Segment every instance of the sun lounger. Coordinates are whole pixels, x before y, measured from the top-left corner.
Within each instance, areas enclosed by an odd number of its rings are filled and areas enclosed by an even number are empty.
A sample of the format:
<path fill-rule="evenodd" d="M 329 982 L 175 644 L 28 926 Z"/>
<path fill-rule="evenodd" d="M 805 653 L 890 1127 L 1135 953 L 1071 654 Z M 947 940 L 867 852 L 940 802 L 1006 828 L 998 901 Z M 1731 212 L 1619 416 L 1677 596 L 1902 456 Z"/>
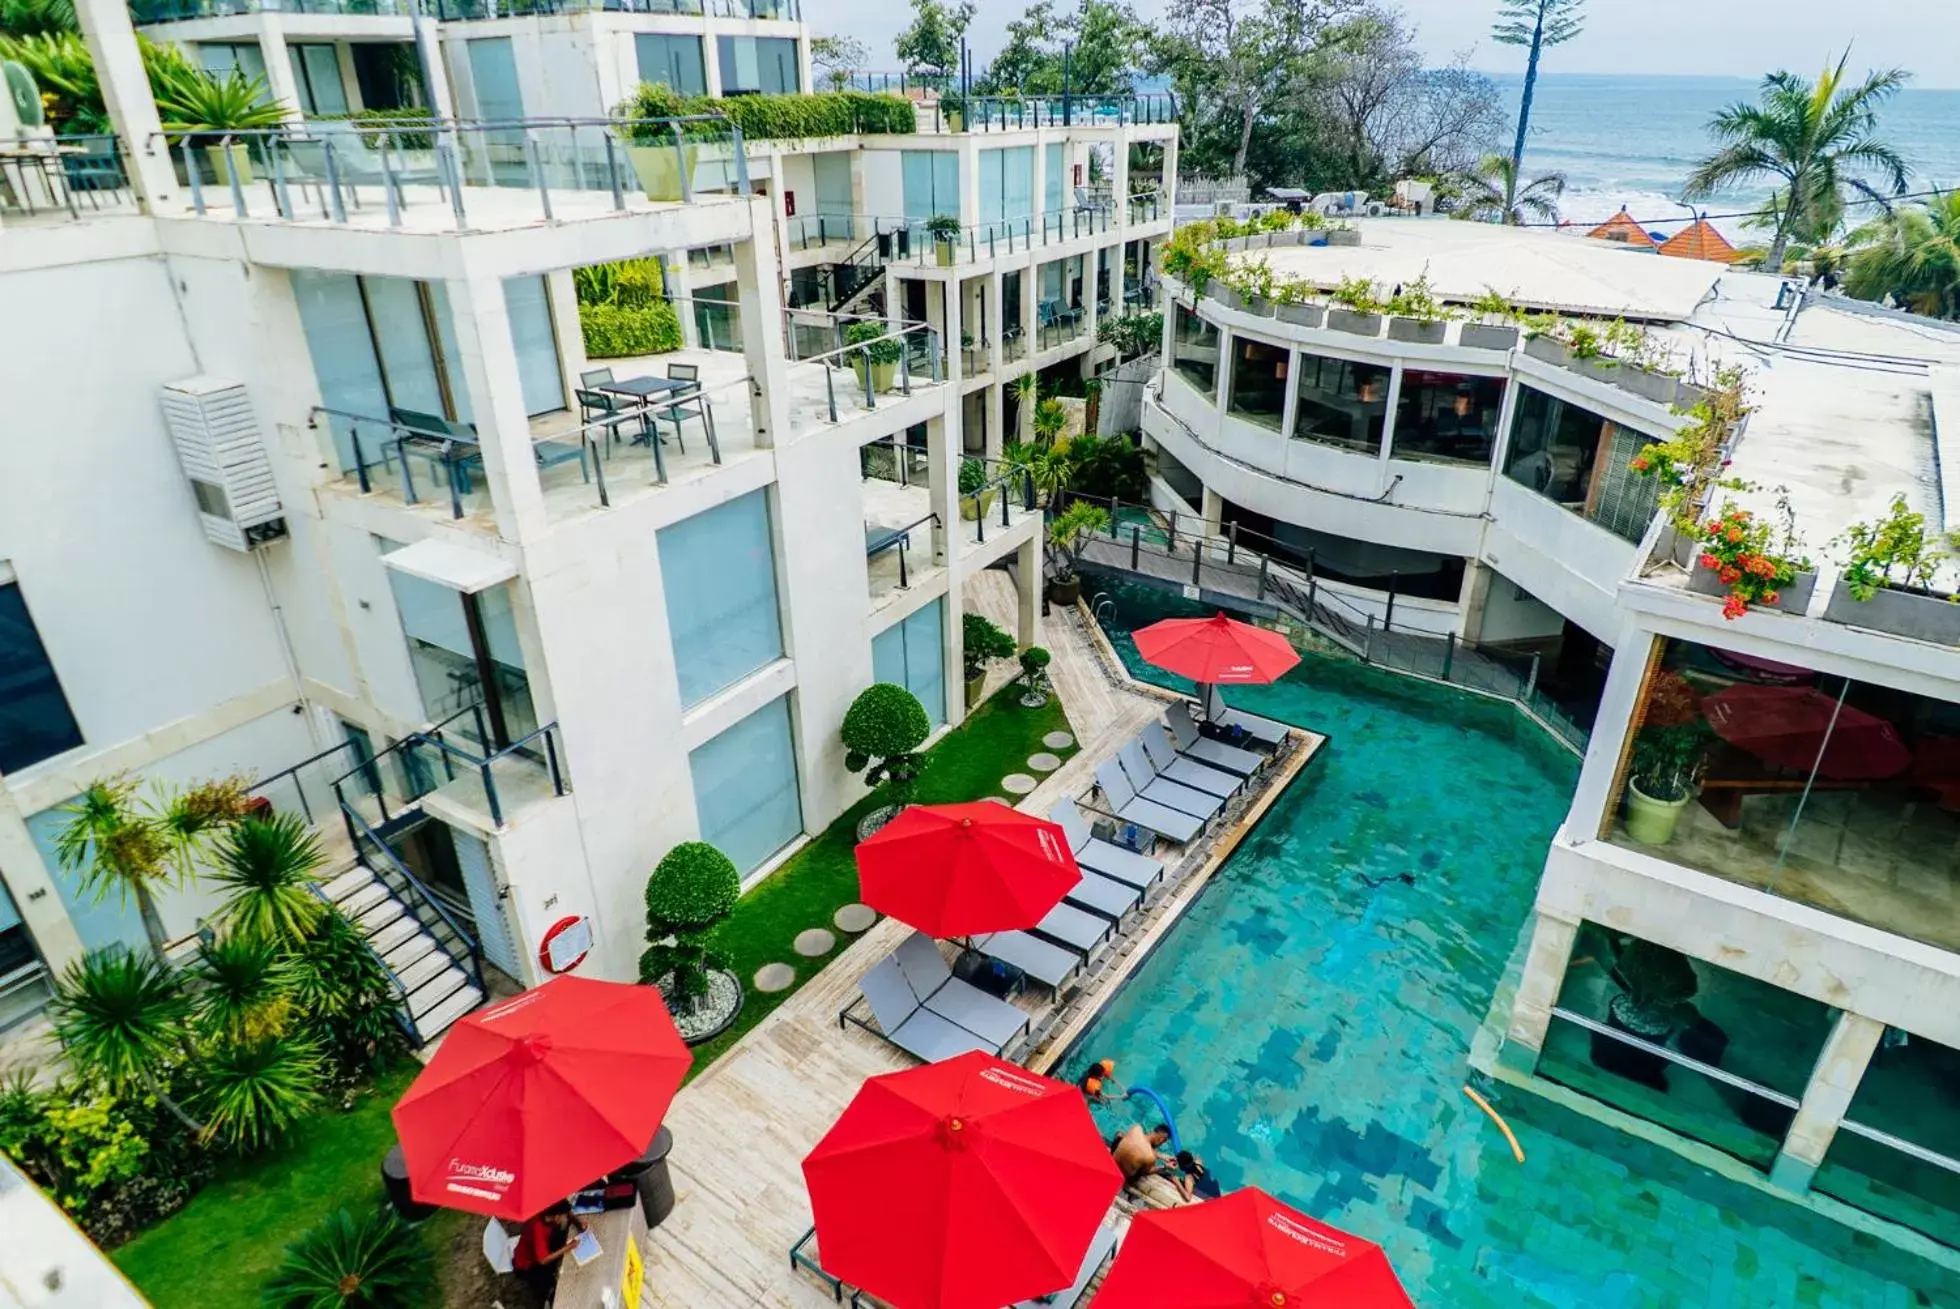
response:
<path fill-rule="evenodd" d="M 1121 821 L 1133 823 L 1175 843 L 1183 844 L 1203 830 L 1203 821 L 1187 812 L 1155 801 L 1141 798 L 1119 761 L 1113 758 L 1102 762 L 1095 770 L 1097 785 L 1104 795 L 1109 812 Z"/>
<path fill-rule="evenodd" d="M 1064 897 L 1067 903 L 1119 924 L 1126 915 L 1138 906 L 1142 895 L 1138 888 L 1083 868 L 1081 881 Z"/>
<path fill-rule="evenodd" d="M 790 1249 L 789 1254 L 792 1270 L 805 1270 L 815 1275 L 831 1292 L 837 1303 L 841 1304 L 844 1299 L 844 1283 L 823 1268 L 816 1238 L 816 1229 L 812 1225 Z"/>
<path fill-rule="evenodd" d="M 1162 862 L 1095 837 L 1090 826 L 1073 799 L 1064 799 L 1051 810 L 1049 817 L 1064 829 L 1078 863 L 1085 872 L 1093 872 L 1145 892 L 1164 876 L 1165 869 Z"/>
<path fill-rule="evenodd" d="M 1131 740 L 1118 751 L 1117 759 L 1135 791 L 1145 800 L 1156 802 L 1207 821 L 1222 810 L 1225 802 L 1223 797 L 1215 796 L 1179 782 L 1160 777 L 1145 756 L 1139 743 Z"/>
<path fill-rule="evenodd" d="M 1018 1302 L 1012 1309 L 1073 1309 L 1082 1303 L 1089 1284 L 1114 1254 L 1118 1245 L 1116 1221 L 1113 1215 L 1106 1218 L 1089 1245 L 1074 1282 L 1070 1287 L 1047 1295 Z"/>
<path fill-rule="evenodd" d="M 1250 776 L 1263 766 L 1265 757 L 1255 752 L 1204 737 L 1194 721 L 1188 703 L 1180 701 L 1167 710 L 1165 719 L 1174 742 L 1179 752 L 1209 765 L 1244 776 Z"/>
<path fill-rule="evenodd" d="M 1090 957 L 1108 941 L 1112 925 L 1107 919 L 1066 904 L 1058 904 L 1032 929 L 1036 935 L 1047 938 L 1080 954 L 1086 959 Z"/>
<path fill-rule="evenodd" d="M 1276 746 L 1286 739 L 1290 729 L 1282 723 L 1232 708 L 1225 703 L 1222 693 L 1216 685 L 1205 687 L 1205 709 L 1207 721 L 1218 726 L 1237 729 L 1250 739 L 1262 745 Z"/>
<path fill-rule="evenodd" d="M 1072 982 L 1084 962 L 1078 954 L 1020 931 L 1008 931 L 973 937 L 974 948 L 988 957 L 1012 966 L 1053 993 L 1058 993 Z"/>
<path fill-rule="evenodd" d="M 1153 723 L 1144 727 L 1139 739 L 1143 754 L 1159 776 L 1220 798 L 1228 798 L 1236 794 L 1243 785 L 1243 777 L 1182 756 L 1176 749 L 1162 724 Z"/>
<path fill-rule="evenodd" d="M 1028 1029 L 1029 1016 L 1014 1005 L 955 977 L 934 941 L 923 933 L 915 932 L 900 944 L 892 957 L 903 978 L 926 1011 L 959 1026 L 992 1044 L 997 1052 Z"/>
<path fill-rule="evenodd" d="M 878 1025 L 878 1032 L 894 1045 L 929 1063 L 976 1050 L 998 1055 L 1004 1043 L 992 1043 L 969 1030 L 922 1007 L 895 960 L 889 956 L 870 969 L 859 982 L 860 991 Z M 852 1017 L 849 1007 L 840 1016 L 840 1026 L 846 1021 L 863 1022 Z"/>

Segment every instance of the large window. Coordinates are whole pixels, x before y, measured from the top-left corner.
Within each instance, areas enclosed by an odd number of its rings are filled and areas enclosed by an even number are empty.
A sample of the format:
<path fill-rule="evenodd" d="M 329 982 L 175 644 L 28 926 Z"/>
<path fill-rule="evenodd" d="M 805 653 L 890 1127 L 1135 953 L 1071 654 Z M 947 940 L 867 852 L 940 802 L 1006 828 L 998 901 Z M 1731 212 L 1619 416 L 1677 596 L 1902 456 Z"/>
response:
<path fill-rule="evenodd" d="M 347 114 L 349 107 L 335 46 L 321 43 L 289 44 L 289 58 L 302 113 L 309 116 L 334 116 Z"/>
<path fill-rule="evenodd" d="M 113 893 L 100 898 L 84 886 L 80 874 L 63 868 L 57 852 L 57 840 L 72 818 L 65 810 L 78 796 L 28 816 L 23 821 L 85 951 L 122 946 L 134 951 L 149 951 L 149 941 L 134 899 Z"/>
<path fill-rule="evenodd" d="M 264 82 L 268 74 L 260 45 L 256 41 L 248 43 L 213 42 L 201 43 L 196 47 L 199 59 L 206 70 L 220 78 L 225 78 L 236 72 L 248 78 Z"/>
<path fill-rule="evenodd" d="M 47 974 L 29 934 L 5 885 L 0 883 L 0 1033 L 5 1031 L 41 1009 L 51 995 Z"/>
<path fill-rule="evenodd" d="M 543 276 L 522 276 L 504 279 L 506 307 L 527 415 L 558 411 L 566 407 L 559 352 L 550 307 L 547 279 Z"/>
<path fill-rule="evenodd" d="M 901 152 L 902 200 L 905 218 L 920 222 L 939 214 L 958 215 L 960 211 L 959 155 L 949 151 L 906 150 Z M 986 202 L 984 191 L 981 198 L 983 206 Z"/>
<path fill-rule="evenodd" d="M 1292 434 L 1294 438 L 1367 454 L 1380 453 L 1386 421 L 1390 370 L 1381 366 L 1302 353 L 1298 359 L 1296 415 Z"/>
<path fill-rule="evenodd" d="M 1045 148 L 1043 164 L 1044 172 L 1044 197 L 1043 206 L 1045 215 L 1058 214 L 1066 208 L 1065 195 L 1065 143 L 1055 142 Z"/>
<path fill-rule="evenodd" d="M 1651 438 L 1545 392 L 1522 384 L 1504 467 L 1507 477 L 1631 542 L 1642 538 L 1658 504 L 1658 481 L 1633 473 L 1630 462 Z"/>
<path fill-rule="evenodd" d="M 1399 458 L 1488 466 L 1490 459 L 1506 386 L 1502 379 L 1404 368 L 1393 440 L 1393 456 Z"/>
<path fill-rule="evenodd" d="M 684 95 L 702 95 L 706 93 L 705 66 L 701 38 L 693 36 L 641 33 L 634 38 L 640 80 L 648 83 L 665 84 Z"/>
<path fill-rule="evenodd" d="M 750 873 L 796 837 L 803 828 L 787 696 L 769 703 L 689 753 L 701 839 L 723 851 L 743 874 Z"/>
<path fill-rule="evenodd" d="M 1034 214 L 1033 193 L 1034 147 L 981 149 L 978 160 L 978 215 L 981 226 L 980 237 L 1013 235 L 1018 237 L 1027 232 Z"/>
<path fill-rule="evenodd" d="M 16 771 L 83 744 L 83 739 L 31 616 L 20 586 L 10 580 L 7 566 L 0 563 L 0 774 Z"/>
<path fill-rule="evenodd" d="M 873 680 L 907 687 L 919 700 L 935 728 L 946 721 L 942 623 L 943 601 L 936 600 L 879 634 L 872 641 Z"/>
<path fill-rule="evenodd" d="M 1172 347 L 1172 361 L 1174 369 L 1209 397 L 1215 394 L 1220 344 L 1218 328 L 1191 309 L 1177 303 L 1175 307 Z"/>
<path fill-rule="evenodd" d="M 1276 431 L 1281 429 L 1285 405 L 1290 352 L 1287 347 L 1235 336 L 1230 387 L 1230 412 Z"/>
<path fill-rule="evenodd" d="M 683 706 L 692 707 L 784 655 L 766 492 L 756 491 L 658 532 L 658 542 L 670 633 Z"/>
<path fill-rule="evenodd" d="M 389 568 L 388 574 L 425 714 L 432 723 L 449 719 L 474 705 L 488 706 L 480 662 L 461 593 L 431 581 Z M 464 713 L 449 730 L 471 739 L 486 752 L 529 735 L 538 725 L 516 627 L 509 584 L 485 589 L 474 597 L 488 646 L 488 660 L 495 683 L 496 710 L 501 714 L 504 740 L 496 741 L 496 726 L 486 717 L 480 727 L 475 717 Z M 399 547 L 385 540 L 376 542 L 386 553 Z"/>
<path fill-rule="evenodd" d="M 752 92 L 771 94 L 792 94 L 800 91 L 797 44 L 794 39 L 774 37 L 717 37 L 718 53 L 723 95 Z"/>

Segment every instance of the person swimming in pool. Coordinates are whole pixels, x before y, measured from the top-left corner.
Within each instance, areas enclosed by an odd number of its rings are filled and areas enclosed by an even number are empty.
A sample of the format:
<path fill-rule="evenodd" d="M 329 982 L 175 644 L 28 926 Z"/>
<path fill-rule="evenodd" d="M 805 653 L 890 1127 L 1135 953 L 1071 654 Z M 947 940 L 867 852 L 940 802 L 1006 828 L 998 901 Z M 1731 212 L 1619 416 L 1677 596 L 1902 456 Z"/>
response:
<path fill-rule="evenodd" d="M 1200 1158 L 1186 1148 L 1177 1152 L 1175 1159 L 1187 1195 L 1203 1199 L 1217 1199 L 1222 1197 L 1222 1187 Z"/>
<path fill-rule="evenodd" d="M 1091 1104 L 1107 1104 L 1123 1098 L 1125 1091 L 1114 1079 L 1115 1061 L 1106 1058 L 1092 1061 L 1076 1084 Z"/>

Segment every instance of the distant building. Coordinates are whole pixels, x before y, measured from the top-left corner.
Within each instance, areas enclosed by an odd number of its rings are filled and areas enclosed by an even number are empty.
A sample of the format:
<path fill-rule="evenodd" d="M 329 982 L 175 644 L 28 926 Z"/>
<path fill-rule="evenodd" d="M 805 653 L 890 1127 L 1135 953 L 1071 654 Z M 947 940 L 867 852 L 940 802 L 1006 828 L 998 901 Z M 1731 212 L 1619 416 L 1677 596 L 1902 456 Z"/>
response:
<path fill-rule="evenodd" d="M 1653 250 L 1658 247 L 1653 238 L 1624 208 L 1612 218 L 1589 231 L 1586 235 L 1593 239 L 1609 241 L 1644 250 Z"/>

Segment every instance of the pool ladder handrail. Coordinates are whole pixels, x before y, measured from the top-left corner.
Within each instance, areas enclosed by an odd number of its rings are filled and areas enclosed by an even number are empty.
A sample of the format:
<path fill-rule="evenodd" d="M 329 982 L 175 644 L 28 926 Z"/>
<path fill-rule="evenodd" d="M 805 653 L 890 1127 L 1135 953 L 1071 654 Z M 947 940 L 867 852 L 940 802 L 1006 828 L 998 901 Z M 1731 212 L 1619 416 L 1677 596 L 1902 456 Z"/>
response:
<path fill-rule="evenodd" d="M 1116 616 L 1116 607 L 1113 600 L 1106 591 L 1096 593 L 1090 604 L 1092 616 L 1100 627 Z"/>

